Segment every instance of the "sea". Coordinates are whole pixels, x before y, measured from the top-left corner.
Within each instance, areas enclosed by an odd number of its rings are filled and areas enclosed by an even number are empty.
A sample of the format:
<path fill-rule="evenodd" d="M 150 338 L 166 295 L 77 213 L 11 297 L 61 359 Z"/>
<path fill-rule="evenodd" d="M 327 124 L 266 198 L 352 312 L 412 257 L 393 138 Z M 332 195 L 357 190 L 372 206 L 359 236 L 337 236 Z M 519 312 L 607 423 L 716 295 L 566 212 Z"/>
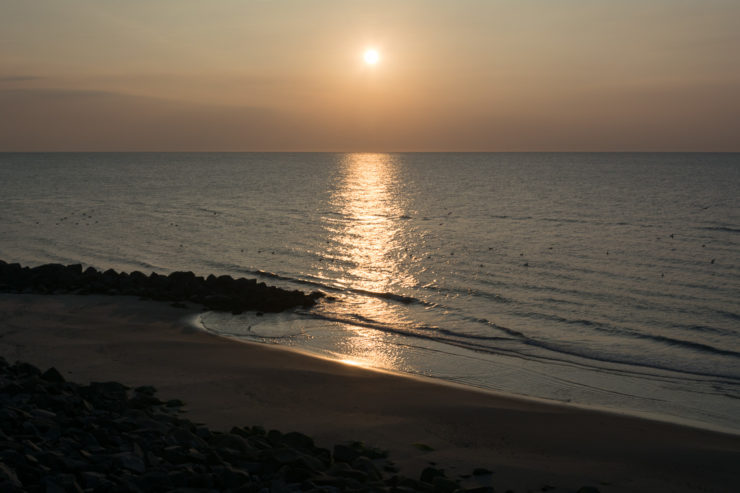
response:
<path fill-rule="evenodd" d="M 52 262 L 148 273 L 181 271 L 252 278 L 283 287 L 327 294 L 318 306 L 275 315 L 202 312 L 194 322 L 205 330 L 237 340 L 278 345 L 352 365 L 432 379 L 497 392 L 640 416 L 740 434 L 740 154 L 704 153 L 4 153 L 0 155 L 0 259 L 32 266 Z"/>

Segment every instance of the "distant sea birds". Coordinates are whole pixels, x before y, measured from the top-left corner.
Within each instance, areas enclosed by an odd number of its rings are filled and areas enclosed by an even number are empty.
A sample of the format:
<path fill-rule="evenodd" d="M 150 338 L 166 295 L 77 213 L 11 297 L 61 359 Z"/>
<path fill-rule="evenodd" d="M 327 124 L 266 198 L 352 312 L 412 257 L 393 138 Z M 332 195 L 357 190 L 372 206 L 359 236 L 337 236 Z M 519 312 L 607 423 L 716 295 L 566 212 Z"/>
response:
<path fill-rule="evenodd" d="M 408 252 L 408 246 L 404 249 L 410 259 L 423 259 L 421 258 L 431 259 L 432 255 L 415 256 Z M 86 221 L 91 221 L 93 218 L 92 212 L 84 212 L 79 212 L 79 216 Z M 72 216 L 63 216 L 57 219 L 56 225 L 66 222 L 70 222 Z M 277 254 L 274 250 L 264 249 L 258 249 L 256 253 L 260 254 L 264 251 L 268 251 L 273 255 Z M 708 263 L 713 266 L 718 259 L 712 257 Z M 401 215 L 398 219 L 411 219 L 412 217 L 408 215 Z M 179 228 L 179 224 L 174 222 L 169 222 L 169 226 Z M 674 240 L 676 237 L 676 233 L 671 233 L 666 236 Z M 529 261 L 520 265 L 525 267 L 529 267 Z M 493 251 L 495 247 L 489 246 L 487 251 Z M 706 243 L 702 243 L 700 248 L 707 248 Z M 610 256 L 610 250 L 606 250 L 605 255 Z M 452 211 L 447 211 L 447 216 L 452 215 Z M 207 211 L 217 215 L 218 211 Z M 74 225 L 80 225 L 80 221 L 75 221 Z M 660 240 L 664 237 L 656 236 L 656 240 Z M 180 243 L 179 247 L 184 249 L 184 244 Z M 455 256 L 454 250 L 448 255 Z M 518 256 L 523 257 L 525 253 L 521 252 Z M 40 221 L 34 221 L 36 225 L 40 225 Z M 549 246 L 547 250 L 553 250 L 553 246 Z M 664 277 L 665 273 L 661 272 L 659 276 Z M 319 262 L 325 260 L 324 258 L 318 258 Z M 84 225 L 92 224 L 89 222 L 83 222 Z M 327 245 L 331 243 L 331 240 L 326 240 Z M 242 253 L 246 250 L 242 248 L 240 251 Z M 325 259 L 332 262 L 335 259 Z M 671 251 L 677 250 L 672 247 Z M 97 224 L 99 220 L 93 221 Z M 75 215 L 74 211 L 71 215 Z M 479 267 L 483 267 L 482 263 Z M 427 220 L 426 216 L 424 219 Z"/>
<path fill-rule="evenodd" d="M 432 259 L 432 255 L 420 256 L 415 256 L 408 252 L 408 247 L 404 247 L 404 251 L 408 256 L 409 259 L 421 258 Z M 335 262 L 337 259 L 320 257 L 318 259 L 319 262 L 326 260 L 330 262 Z M 275 255 L 275 251 L 267 249 L 257 249 L 257 253 L 260 254 L 264 251 L 270 251 L 271 255 Z M 524 267 L 529 267 L 530 263 L 528 261 L 521 264 Z M 717 258 L 712 258 L 709 264 L 715 264 Z M 675 239 L 675 232 L 668 235 L 671 239 Z M 660 271 L 660 277 L 664 279 L 665 273 Z M 488 251 L 493 251 L 495 247 L 487 247 Z M 610 250 L 606 250 L 605 255 L 610 256 Z M 519 256 L 524 257 L 525 253 L 520 251 Z M 448 255 L 455 256 L 455 252 L 453 251 Z M 553 246 L 549 246 L 547 250 L 553 250 Z M 331 240 L 326 240 L 327 245 L 331 243 Z M 706 249 L 706 244 L 702 244 L 701 247 Z M 479 267 L 484 267 L 484 264 L 479 264 Z M 671 251 L 675 251 L 676 249 L 672 247 Z M 659 241 L 662 237 L 656 237 Z M 243 247 L 240 252 L 244 253 Z"/>

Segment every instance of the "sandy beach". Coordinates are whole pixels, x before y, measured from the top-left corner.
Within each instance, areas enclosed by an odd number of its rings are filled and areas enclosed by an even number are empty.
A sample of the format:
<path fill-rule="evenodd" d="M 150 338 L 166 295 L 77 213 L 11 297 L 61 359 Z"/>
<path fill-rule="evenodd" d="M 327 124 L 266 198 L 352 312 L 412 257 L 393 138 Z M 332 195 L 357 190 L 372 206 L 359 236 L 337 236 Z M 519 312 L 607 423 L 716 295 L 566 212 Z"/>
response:
<path fill-rule="evenodd" d="M 196 330 L 187 322 L 199 312 L 196 307 L 184 309 L 128 297 L 4 294 L 0 297 L 0 354 L 9 361 L 24 360 L 43 368 L 56 366 L 68 380 L 80 382 L 115 380 L 130 385 L 154 385 L 164 398 L 180 398 L 187 403 L 187 417 L 216 429 L 256 424 L 285 431 L 295 430 L 312 435 L 321 446 L 353 439 L 385 449 L 406 474 L 413 475 L 431 461 L 456 476 L 482 466 L 494 472 L 486 479 L 500 491 L 542 491 L 574 491 L 587 484 L 605 492 L 630 491 L 734 491 L 740 479 L 740 437 L 666 423 L 522 399 L 363 369 L 264 345 L 238 343 Z"/>

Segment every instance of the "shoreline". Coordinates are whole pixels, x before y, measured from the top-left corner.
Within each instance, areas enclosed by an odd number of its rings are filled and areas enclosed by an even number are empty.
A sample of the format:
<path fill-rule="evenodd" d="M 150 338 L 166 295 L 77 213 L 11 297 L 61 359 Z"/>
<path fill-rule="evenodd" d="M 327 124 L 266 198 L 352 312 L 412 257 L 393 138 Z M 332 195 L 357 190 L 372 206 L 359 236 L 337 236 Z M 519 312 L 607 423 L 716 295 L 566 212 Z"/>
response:
<path fill-rule="evenodd" d="M 562 401 L 504 391 L 490 389 L 452 381 L 439 377 L 404 372 L 358 364 L 350 363 L 305 349 L 295 346 L 288 346 L 275 343 L 265 343 L 253 341 L 235 336 L 223 335 L 209 329 L 198 321 L 200 313 L 182 318 L 182 322 L 191 325 L 196 329 L 210 335 L 240 344 L 253 345 L 293 353 L 307 357 L 359 368 L 363 370 L 401 378 L 406 378 L 433 385 L 438 385 L 471 392 L 475 392 L 494 397 L 530 402 L 535 405 L 541 405 L 570 408 L 587 412 L 601 413 L 618 417 L 623 417 L 673 425 L 698 430 L 740 437 L 740 429 L 728 428 L 706 422 L 695 421 L 674 416 L 624 409 L 624 410 L 591 404 Z"/>
<path fill-rule="evenodd" d="M 555 398 L 540 397 L 532 395 L 520 394 L 513 391 L 496 389 L 445 379 L 444 377 L 371 366 L 355 361 L 346 360 L 316 351 L 297 345 L 293 346 L 278 343 L 257 341 L 238 335 L 223 334 L 211 329 L 201 320 L 201 315 L 208 312 L 201 312 L 190 317 L 186 317 L 183 321 L 204 333 L 242 344 L 252 344 L 273 348 L 344 365 L 348 365 L 379 373 L 418 380 L 422 382 L 456 388 L 500 397 L 530 401 L 535 404 L 551 405 L 588 411 L 604 413 L 616 416 L 623 416 L 725 434 L 733 436 L 740 436 L 740 423 L 737 427 L 725 426 L 718 423 L 669 414 L 636 409 L 613 407 L 592 403 L 559 400 Z"/>
<path fill-rule="evenodd" d="M 221 430 L 236 425 L 259 424 L 284 431 L 299 431 L 314 436 L 318 443 L 357 439 L 388 450 L 403 472 L 417 470 L 432 461 L 454 473 L 468 473 L 475 467 L 491 468 L 496 489 L 520 491 L 550 485 L 574 489 L 592 483 L 603 491 L 721 491 L 737 483 L 738 477 L 732 466 L 740 459 L 740 436 L 555 402 L 541 402 L 447 382 L 350 366 L 278 347 L 256 343 L 244 344 L 188 326 L 183 320 L 199 311 L 185 312 L 162 303 L 118 297 L 94 296 L 1 294 L 0 299 L 0 353 L 8 360 L 25 360 L 42 367 L 54 366 L 74 380 L 117 380 L 129 385 L 154 385 L 162 396 L 185 399 L 188 418 Z"/>

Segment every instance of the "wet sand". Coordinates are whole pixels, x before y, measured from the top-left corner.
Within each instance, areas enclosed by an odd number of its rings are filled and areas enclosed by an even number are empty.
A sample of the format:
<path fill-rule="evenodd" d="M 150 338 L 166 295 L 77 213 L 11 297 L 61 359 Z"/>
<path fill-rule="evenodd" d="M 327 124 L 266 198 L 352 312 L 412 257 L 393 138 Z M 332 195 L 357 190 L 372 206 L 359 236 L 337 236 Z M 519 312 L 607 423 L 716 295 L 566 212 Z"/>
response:
<path fill-rule="evenodd" d="M 528 400 L 363 369 L 268 346 L 235 342 L 193 329 L 186 320 L 198 313 L 195 308 L 183 310 L 161 303 L 125 297 L 0 294 L 0 354 L 9 361 L 24 360 L 43 368 L 55 366 L 70 380 L 81 382 L 115 380 L 131 385 L 155 385 L 163 398 L 179 398 L 187 402 L 188 418 L 225 431 L 235 425 L 260 425 L 285 431 L 297 430 L 313 436 L 321 446 L 354 439 L 385 449 L 406 474 L 415 475 L 430 461 L 447 470 L 449 476 L 468 473 L 479 466 L 494 472 L 480 480 L 494 485 L 498 491 L 539 491 L 546 486 L 554 486 L 553 491 L 574 491 L 587 484 L 603 491 L 734 491 L 740 481 L 740 437 L 626 416 Z"/>

